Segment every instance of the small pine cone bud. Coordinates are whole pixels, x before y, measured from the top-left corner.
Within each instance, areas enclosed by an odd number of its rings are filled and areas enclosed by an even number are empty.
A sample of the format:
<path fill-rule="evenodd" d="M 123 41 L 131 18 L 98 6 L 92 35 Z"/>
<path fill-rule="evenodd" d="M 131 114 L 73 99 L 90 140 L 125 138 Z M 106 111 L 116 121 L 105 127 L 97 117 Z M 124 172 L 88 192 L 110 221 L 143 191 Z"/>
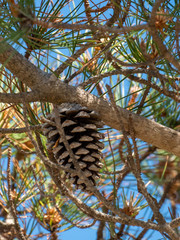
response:
<path fill-rule="evenodd" d="M 62 219 L 57 210 L 55 209 L 57 208 L 48 208 L 46 214 L 44 214 L 43 218 L 43 222 L 46 226 L 50 227 L 51 231 L 55 231 L 58 227 L 60 223 L 60 222 Z"/>
<path fill-rule="evenodd" d="M 101 169 L 102 165 L 101 161 L 102 155 L 100 151 L 104 147 L 103 143 L 99 141 L 103 136 L 103 134 L 99 133 L 97 129 L 98 127 L 102 127 L 103 125 L 102 121 L 100 121 L 96 112 L 87 109 L 87 108 L 75 103 L 65 103 L 60 105 L 58 109 L 61 122 L 63 128 L 68 142 L 70 147 L 74 154 L 75 159 L 78 161 L 80 167 L 84 174 L 91 182 L 95 187 L 96 182 L 99 177 L 99 170 Z M 55 115 L 54 110 L 47 118 L 48 121 L 43 126 L 45 136 L 47 137 L 47 148 L 53 152 L 54 156 L 61 165 L 67 168 L 71 169 L 75 169 L 73 162 L 65 146 L 56 126 L 55 119 Z M 76 187 L 81 189 L 85 191 L 88 191 L 86 184 L 76 173 L 69 172 L 65 172 L 66 176 Z"/>

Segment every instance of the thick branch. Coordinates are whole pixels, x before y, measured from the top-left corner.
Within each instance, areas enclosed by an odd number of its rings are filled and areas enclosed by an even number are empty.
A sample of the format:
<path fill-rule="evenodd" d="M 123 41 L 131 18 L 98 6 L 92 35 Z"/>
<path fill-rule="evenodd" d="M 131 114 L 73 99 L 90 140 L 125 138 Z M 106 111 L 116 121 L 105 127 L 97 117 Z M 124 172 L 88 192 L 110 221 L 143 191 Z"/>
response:
<path fill-rule="evenodd" d="M 21 93 L 0 93 L 0 102 L 7 103 L 18 103 L 22 102 L 22 98 L 24 101 L 25 102 L 35 102 L 40 100 L 39 96 L 39 92 L 31 91 L 33 92 Z"/>
<path fill-rule="evenodd" d="M 100 99 L 93 95 L 83 90 L 83 89 L 68 85 L 58 80 L 52 80 L 49 75 L 36 67 L 10 46 L 4 43 L 5 42 L 0 42 L 0 49 L 6 49 L 6 51 L 0 53 L 0 63 L 5 64 L 6 62 L 6 67 L 23 82 L 28 86 L 38 92 L 39 100 L 58 104 L 64 102 L 76 102 L 89 108 L 95 110 L 99 113 L 101 118 L 105 123 L 107 125 L 118 130 L 122 130 L 119 127 L 119 120 L 116 115 L 116 113 L 111 104 L 104 100 Z M 148 143 L 172 153 L 180 157 L 180 133 L 174 130 L 147 119 L 143 117 L 139 116 L 119 107 L 119 113 L 122 117 L 122 119 L 125 129 L 128 130 L 128 124 L 129 114 L 131 113 L 132 117 L 133 124 L 135 131 L 136 137 Z"/>

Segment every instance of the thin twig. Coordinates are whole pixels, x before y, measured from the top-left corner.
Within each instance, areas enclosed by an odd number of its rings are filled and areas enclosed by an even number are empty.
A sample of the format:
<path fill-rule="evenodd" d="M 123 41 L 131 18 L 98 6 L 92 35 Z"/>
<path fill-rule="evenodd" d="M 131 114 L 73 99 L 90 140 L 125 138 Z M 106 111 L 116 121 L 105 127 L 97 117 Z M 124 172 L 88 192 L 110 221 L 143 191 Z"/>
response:
<path fill-rule="evenodd" d="M 119 64 L 120 66 L 131 67 L 137 67 L 135 68 L 142 67 L 146 67 L 151 64 L 157 60 L 156 58 L 154 59 L 149 59 L 145 62 L 139 63 L 140 62 L 134 63 L 127 63 L 123 61 L 122 61 L 119 59 L 115 57 L 110 53 L 110 58 L 111 56 L 112 60 Z"/>
<path fill-rule="evenodd" d="M 82 83 L 77 86 L 84 88 L 90 84 L 96 83 L 100 81 L 102 79 L 106 77 L 107 77 L 120 74 L 127 75 L 135 73 L 139 74 L 137 73 L 147 73 L 147 70 L 143 69 L 117 69 L 119 70 L 115 70 L 108 72 L 107 72 L 100 74 L 94 76 L 89 78 L 89 79 Z"/>
<path fill-rule="evenodd" d="M 103 233 L 105 226 L 105 221 L 100 221 L 97 231 L 97 240 L 103 240 Z M 102 206 L 102 212 L 106 214 L 108 213 L 108 209 L 104 206 Z M 105 195 L 104 191 L 103 193 L 102 191 L 103 195 Z"/>
<path fill-rule="evenodd" d="M 16 233 L 21 240 L 27 240 L 27 239 L 23 232 L 22 231 L 22 230 L 19 224 L 17 214 L 14 203 L 12 199 L 11 188 L 11 182 L 10 169 L 11 155 L 11 151 L 12 150 L 8 149 L 8 157 L 7 172 L 7 176 L 8 190 L 8 194 L 10 207 L 12 215 L 14 219 L 14 224 L 16 229 Z"/>
<path fill-rule="evenodd" d="M 125 165 L 124 164 L 121 170 L 113 171 L 114 172 L 110 171 L 112 172 L 108 171 L 103 171 L 102 174 L 108 174 L 106 175 L 117 174 L 122 174 L 126 172 L 128 170 L 126 169 L 130 169 Z"/>
<path fill-rule="evenodd" d="M 170 53 L 166 47 L 158 34 L 155 23 L 156 22 L 156 18 L 157 12 L 159 8 L 160 7 L 162 2 L 164 2 L 164 0 L 157 0 L 154 5 L 152 10 L 150 19 L 148 24 L 149 28 L 149 31 L 152 36 L 152 37 L 154 41 L 157 45 L 160 51 L 162 57 L 164 58 L 175 66 L 178 70 L 180 73 L 180 64 L 178 60 L 176 60 L 174 56 Z"/>
<path fill-rule="evenodd" d="M 125 2 L 126 6 L 123 10 L 123 13 L 124 11 L 121 21 L 122 26 L 128 16 L 131 5 L 131 0 L 127 0 L 127 2 Z"/>
<path fill-rule="evenodd" d="M 154 89 L 160 93 L 165 95 L 166 96 L 167 96 L 178 102 L 180 102 L 180 98 L 177 94 L 176 92 L 172 91 L 170 91 L 164 88 L 164 89 L 155 84 L 148 81 L 142 78 L 132 75 L 129 75 L 126 77 L 133 81 L 141 83 Z"/>
<path fill-rule="evenodd" d="M 92 25 L 94 24 L 93 17 L 92 19 L 91 12 L 91 6 L 90 8 L 89 0 L 84 0 L 85 13 L 89 24 Z"/>
<path fill-rule="evenodd" d="M 83 53 L 90 47 L 91 47 L 95 44 L 93 43 L 88 43 L 86 44 L 75 52 L 75 53 L 59 66 L 52 74 L 50 78 L 52 79 L 50 80 L 52 80 L 60 75 L 67 67 L 72 65 L 72 61 L 73 62 Z"/>
<path fill-rule="evenodd" d="M 57 206 L 58 205 L 55 205 L 56 209 L 57 210 L 59 215 L 67 222 L 71 224 L 71 225 L 81 229 L 84 229 L 92 227 L 96 222 L 96 220 L 93 220 L 93 222 L 89 224 L 83 225 L 79 225 L 79 224 L 74 222 L 74 221 L 69 220 L 60 210 Z"/>
<path fill-rule="evenodd" d="M 131 145 L 127 136 L 127 134 L 124 130 L 124 126 L 120 126 L 122 130 L 128 149 L 128 158 L 130 166 L 136 178 L 139 192 L 143 194 L 152 210 L 155 216 L 157 221 L 162 225 L 166 223 L 162 215 L 159 211 L 159 208 L 156 199 L 154 198 L 148 193 L 144 183 L 141 178 L 140 173 L 136 171 L 136 165 L 134 164 L 134 160 L 132 156 L 132 150 Z M 121 117 L 118 111 L 115 101 L 114 101 L 110 86 L 108 85 L 106 85 L 111 101 L 114 108 L 116 112 L 120 124 L 123 125 L 121 122 Z"/>
<path fill-rule="evenodd" d="M 136 31 L 145 29 L 147 30 L 149 26 L 147 25 L 149 24 L 143 24 L 132 26 L 127 27 L 119 28 L 114 27 L 114 28 L 106 26 L 96 25 L 97 26 L 92 25 L 82 24 L 77 24 L 59 23 L 46 23 L 42 21 L 37 20 L 33 22 L 38 25 L 46 28 L 52 28 L 65 29 L 78 30 L 76 31 L 87 29 L 94 31 L 100 31 L 103 35 L 107 32 L 108 33 L 112 33 L 116 34 L 125 33 L 133 31 Z"/>
<path fill-rule="evenodd" d="M 31 152 L 23 150 L 20 146 L 13 141 L 13 140 L 6 136 L 3 136 L 3 138 L 7 140 L 15 149 L 17 149 L 18 152 L 23 154 L 24 155 L 29 155 L 35 153 L 31 151 Z"/>
<path fill-rule="evenodd" d="M 21 133 L 28 132 L 28 130 L 25 126 L 24 128 L 0 128 L 0 133 L 5 134 L 17 133 Z M 30 126 L 30 129 L 33 131 L 41 130 L 42 126 L 41 124 L 37 125 Z"/>
<path fill-rule="evenodd" d="M 113 107 L 116 112 L 117 116 L 119 120 L 119 124 L 123 134 L 125 142 L 126 142 L 128 150 L 128 155 L 127 157 L 129 161 L 128 163 L 130 163 L 130 167 L 132 168 L 133 171 L 134 165 L 134 161 L 132 155 L 132 150 L 131 145 L 129 141 L 127 132 L 125 130 L 124 126 L 122 122 L 122 119 L 117 108 L 115 101 L 113 97 L 113 94 L 112 94 L 110 86 L 107 83 L 106 87 L 111 101 Z"/>
<path fill-rule="evenodd" d="M 60 175 L 58 180 L 49 170 L 49 172 L 53 180 L 61 192 L 65 195 L 69 197 L 69 199 L 71 199 L 81 211 L 87 215 L 92 217 L 97 220 L 100 220 L 108 222 L 112 222 L 116 223 L 119 222 L 123 224 L 127 224 L 126 220 L 125 220 L 121 217 L 112 216 L 104 213 L 102 213 L 90 207 L 85 204 L 73 194 L 72 194 L 62 181 L 60 179 Z M 160 231 L 161 227 L 153 223 L 143 222 L 143 221 L 132 218 L 126 217 L 129 219 L 128 223 L 129 225 L 140 226 L 144 228 L 152 228 L 152 229 Z"/>
<path fill-rule="evenodd" d="M 24 103 L 23 105 L 23 110 L 24 118 L 24 122 L 26 126 L 26 127 L 28 130 L 27 135 L 28 133 L 28 136 L 33 144 L 36 150 L 36 153 L 41 160 L 46 164 L 51 167 L 57 169 L 61 169 L 65 171 L 69 170 L 70 172 L 75 173 L 75 170 L 64 167 L 62 165 L 58 165 L 58 164 L 48 160 L 48 158 L 46 158 L 44 154 L 41 150 L 39 146 L 33 137 L 31 131 L 28 121 L 27 117 L 27 113 L 26 108 Z"/>
<path fill-rule="evenodd" d="M 109 18 L 106 24 L 106 26 L 111 27 L 118 19 L 120 14 L 121 8 L 121 0 L 113 0 L 112 3 L 114 5 L 114 9 L 113 14 L 110 19 Z"/>
<path fill-rule="evenodd" d="M 130 168 L 126 165 L 125 166 L 126 171 L 118 176 L 117 183 L 116 183 L 118 187 L 116 188 L 119 188 L 121 183 L 126 176 L 131 172 Z M 141 156 L 140 161 L 141 162 L 145 159 L 156 150 L 156 147 L 152 146 L 154 147 L 149 147 L 147 151 Z"/>
<path fill-rule="evenodd" d="M 85 64 L 76 72 L 72 74 L 69 78 L 64 81 L 67 83 L 68 83 L 79 74 L 83 71 L 85 67 L 86 67 L 99 57 L 109 49 L 113 42 L 115 38 L 113 35 L 113 39 L 112 37 L 109 42 L 100 50 L 102 51 L 100 51 Z"/>

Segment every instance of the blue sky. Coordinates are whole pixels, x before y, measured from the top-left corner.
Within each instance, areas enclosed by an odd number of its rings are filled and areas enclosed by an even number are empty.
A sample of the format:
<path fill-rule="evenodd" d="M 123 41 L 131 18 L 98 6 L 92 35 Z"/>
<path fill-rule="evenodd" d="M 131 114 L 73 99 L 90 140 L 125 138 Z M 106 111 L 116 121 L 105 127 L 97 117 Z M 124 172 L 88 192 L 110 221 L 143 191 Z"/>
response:
<path fill-rule="evenodd" d="M 60 238 L 63 240 L 71 240 L 69 239 L 78 240 L 84 239 L 87 240 L 95 240 L 96 238 L 96 230 L 91 228 L 87 229 L 84 229 L 74 228 L 72 229 L 71 229 L 67 231 L 60 234 Z"/>

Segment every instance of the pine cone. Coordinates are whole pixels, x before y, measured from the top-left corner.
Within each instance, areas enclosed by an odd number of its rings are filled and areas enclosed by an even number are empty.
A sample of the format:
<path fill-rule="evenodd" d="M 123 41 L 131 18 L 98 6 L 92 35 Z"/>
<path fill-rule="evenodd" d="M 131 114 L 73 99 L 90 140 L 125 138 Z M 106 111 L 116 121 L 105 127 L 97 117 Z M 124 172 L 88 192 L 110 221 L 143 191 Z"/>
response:
<path fill-rule="evenodd" d="M 97 129 L 98 127 L 102 127 L 103 123 L 98 118 L 98 114 L 93 111 L 88 110 L 87 108 L 75 103 L 65 103 L 60 105 L 58 109 L 59 111 L 61 122 L 63 128 L 68 142 L 74 154 L 74 157 L 77 159 L 81 169 L 87 178 L 91 181 L 94 186 L 96 185 L 96 181 L 99 177 L 99 171 L 103 165 L 100 161 L 102 155 L 100 151 L 105 146 L 99 141 L 103 136 L 103 134 L 99 133 Z M 63 142 L 61 137 L 57 129 L 55 122 L 55 114 L 53 111 L 52 114 L 48 115 L 47 119 L 53 123 L 47 122 L 43 125 L 44 133 L 48 139 L 47 144 L 47 149 L 53 152 L 54 156 L 61 165 L 66 167 L 70 169 L 75 169 L 73 162 L 69 155 L 69 153 L 66 149 Z M 78 174 L 68 172 L 65 172 L 66 178 L 70 180 L 76 187 L 81 189 L 85 191 L 88 190 L 86 185 L 83 179 L 79 178 Z"/>

